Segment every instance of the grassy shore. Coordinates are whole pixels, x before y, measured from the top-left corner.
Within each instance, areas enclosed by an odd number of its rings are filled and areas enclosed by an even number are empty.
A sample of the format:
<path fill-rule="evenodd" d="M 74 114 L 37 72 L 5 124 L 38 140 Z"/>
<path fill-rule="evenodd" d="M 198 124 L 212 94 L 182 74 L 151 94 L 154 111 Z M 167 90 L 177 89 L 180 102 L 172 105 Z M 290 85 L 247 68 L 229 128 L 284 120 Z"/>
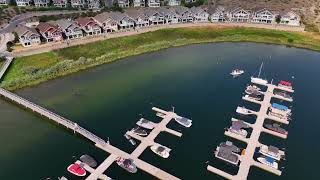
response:
<path fill-rule="evenodd" d="M 33 85 L 61 76 L 102 64 L 109 63 L 127 56 L 137 55 L 143 53 L 155 51 L 166 48 L 185 45 L 189 44 L 211 42 L 251 42 L 279 44 L 315 50 L 320 52 L 320 35 L 311 33 L 288 32 L 272 30 L 251 28 L 229 27 L 197 27 L 189 28 L 165 29 L 133 36 L 110 39 L 83 45 L 76 46 L 45 53 L 24 57 L 17 58 L 13 63 L 0 86 L 10 90 L 15 90 L 24 87 Z"/>

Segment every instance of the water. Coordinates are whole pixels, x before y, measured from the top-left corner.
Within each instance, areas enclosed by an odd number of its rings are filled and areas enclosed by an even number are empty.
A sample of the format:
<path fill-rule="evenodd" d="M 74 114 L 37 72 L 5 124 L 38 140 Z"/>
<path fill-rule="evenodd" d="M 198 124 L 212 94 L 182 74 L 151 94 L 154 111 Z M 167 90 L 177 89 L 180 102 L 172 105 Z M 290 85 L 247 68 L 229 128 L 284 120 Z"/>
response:
<path fill-rule="evenodd" d="M 206 170 L 207 162 L 221 169 L 225 169 L 231 172 L 237 168 L 213 158 L 213 149 L 221 142 L 230 139 L 223 135 L 224 128 L 230 125 L 230 120 L 239 104 L 257 108 L 240 100 L 245 87 L 249 82 L 251 75 L 257 74 L 260 63 L 264 61 L 263 77 L 273 78 L 275 82 L 283 78 L 294 82 L 295 90 L 293 108 L 293 120 L 287 128 L 289 132 L 289 138 L 285 140 L 263 134 L 260 140 L 266 144 L 271 144 L 286 148 L 286 161 L 280 165 L 285 167 L 282 177 L 278 177 L 267 172 L 253 168 L 248 178 L 261 180 L 278 179 L 288 180 L 297 179 L 320 179 L 320 175 L 317 172 L 320 159 L 316 153 L 320 152 L 320 146 L 318 142 L 320 125 L 319 116 L 320 85 L 317 79 L 320 75 L 320 54 L 312 51 L 278 46 L 249 43 L 219 43 L 186 46 L 128 58 L 124 60 L 95 68 L 66 77 L 48 82 L 35 87 L 18 90 L 18 94 L 46 107 L 61 115 L 74 121 L 105 139 L 109 137 L 112 144 L 128 152 L 132 152 L 133 146 L 122 136 L 126 131 L 134 126 L 135 122 L 142 116 L 151 120 L 158 121 L 150 107 L 155 106 L 169 110 L 174 105 L 177 113 L 193 119 L 193 126 L 188 130 L 172 122 L 169 126 L 176 130 L 181 130 L 183 134 L 182 139 L 162 132 L 156 141 L 172 149 L 170 159 L 162 159 L 148 149 L 141 155 L 142 159 L 180 178 L 190 180 L 223 179 Z M 92 143 L 74 134 L 69 130 L 55 124 L 46 119 L 1 98 L 0 103 L 0 140 L 1 144 L 0 153 L 0 179 L 14 179 L 37 180 L 48 178 L 55 179 L 59 176 L 65 175 L 70 179 L 78 179 L 67 174 L 66 167 L 82 154 L 91 154 L 100 163 L 109 155 L 94 147 Z M 114 164 L 105 173 L 116 179 L 155 179 L 141 170 L 133 176 Z M 246 71 L 244 75 L 236 79 L 232 79 L 229 74 L 233 68 L 242 68 Z M 239 147 L 244 148 L 244 144 L 233 140 Z"/>

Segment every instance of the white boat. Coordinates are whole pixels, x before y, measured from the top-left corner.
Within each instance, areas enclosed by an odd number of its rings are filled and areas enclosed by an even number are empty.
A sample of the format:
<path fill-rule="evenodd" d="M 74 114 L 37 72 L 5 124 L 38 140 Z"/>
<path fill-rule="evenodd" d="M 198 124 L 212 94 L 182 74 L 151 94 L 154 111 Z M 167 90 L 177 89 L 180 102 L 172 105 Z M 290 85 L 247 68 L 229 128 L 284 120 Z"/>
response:
<path fill-rule="evenodd" d="M 172 151 L 168 148 L 164 146 L 156 144 L 156 145 L 151 146 L 150 149 L 156 154 L 163 158 L 168 158 L 170 154 L 170 151 Z"/>
<path fill-rule="evenodd" d="M 147 136 L 148 134 L 148 132 L 142 128 L 138 127 L 134 128 L 130 131 L 137 135 L 142 136 Z"/>
<path fill-rule="evenodd" d="M 247 86 L 247 87 L 245 91 L 245 93 L 249 94 L 250 95 L 251 94 L 262 95 L 261 89 L 258 87 L 254 85 L 251 85 Z"/>
<path fill-rule="evenodd" d="M 251 94 L 252 95 L 245 95 L 245 98 L 252 99 L 252 100 L 261 101 L 262 98 L 259 96 Z"/>
<path fill-rule="evenodd" d="M 228 131 L 241 136 L 245 138 L 247 135 L 247 131 L 243 129 L 237 130 L 230 128 L 229 127 Z"/>
<path fill-rule="evenodd" d="M 143 118 L 141 118 L 136 124 L 141 127 L 145 128 L 146 129 L 150 129 L 150 130 L 154 128 L 155 127 L 155 123 L 152 122 Z"/>
<path fill-rule="evenodd" d="M 129 135 L 126 134 L 124 135 L 127 140 L 134 146 L 136 145 L 136 141 L 129 136 Z"/>
<path fill-rule="evenodd" d="M 261 72 L 263 65 L 263 61 L 260 67 L 258 77 L 251 77 L 251 82 L 254 83 L 263 85 L 267 85 L 268 83 L 268 81 L 264 79 L 260 78 Z"/>
<path fill-rule="evenodd" d="M 181 125 L 188 128 L 191 127 L 192 123 L 192 120 L 179 116 L 177 116 L 174 118 L 176 122 L 177 122 Z"/>
<path fill-rule="evenodd" d="M 273 158 L 266 156 L 268 157 L 260 157 L 256 159 L 263 164 L 264 164 L 271 167 L 275 169 L 278 169 L 278 163 L 276 162 L 275 161 Z"/>
<path fill-rule="evenodd" d="M 282 159 L 280 158 L 283 158 L 285 154 L 284 153 L 284 152 L 279 150 L 277 147 L 271 146 L 262 145 L 259 150 L 260 153 L 266 156 L 268 156 L 279 161 Z"/>
<path fill-rule="evenodd" d="M 240 114 L 247 115 L 253 114 L 251 110 L 249 110 L 244 107 L 240 107 L 238 106 L 236 110 L 236 112 Z"/>
<path fill-rule="evenodd" d="M 244 70 L 236 69 L 234 69 L 230 74 L 235 77 L 235 76 L 239 76 L 243 74 L 244 72 Z"/>

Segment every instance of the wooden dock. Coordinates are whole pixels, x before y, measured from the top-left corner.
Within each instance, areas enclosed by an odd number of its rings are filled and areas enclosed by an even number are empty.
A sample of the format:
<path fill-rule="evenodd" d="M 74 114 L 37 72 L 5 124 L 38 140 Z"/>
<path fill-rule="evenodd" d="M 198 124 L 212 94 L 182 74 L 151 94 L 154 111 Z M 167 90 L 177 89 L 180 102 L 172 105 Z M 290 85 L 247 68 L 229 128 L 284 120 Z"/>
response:
<path fill-rule="evenodd" d="M 6 71 L 9 67 L 11 63 L 13 60 L 13 58 L 11 57 L 7 57 L 9 56 L 5 57 L 6 60 L 2 67 L 0 67 L 1 68 L 0 73 L 0 81 L 2 79 Z"/>
<path fill-rule="evenodd" d="M 252 128 L 252 132 L 249 138 L 245 138 L 243 137 L 227 131 L 224 134 L 228 136 L 246 143 L 247 145 L 246 149 L 245 154 L 240 156 L 240 163 L 238 173 L 234 175 L 229 174 L 219 169 L 213 167 L 209 165 L 207 166 L 207 170 L 214 173 L 219 175 L 227 179 L 238 180 L 243 180 L 247 179 L 251 166 L 255 166 L 277 175 L 281 175 L 281 171 L 278 170 L 271 167 L 258 162 L 253 159 L 256 148 L 260 146 L 259 139 L 261 132 L 265 132 L 278 137 L 286 139 L 288 136 L 265 129 L 263 126 L 265 119 L 269 119 L 277 122 L 285 124 L 289 124 L 289 121 L 283 120 L 278 118 L 270 117 L 267 113 L 270 106 L 270 102 L 272 98 L 277 98 L 283 100 L 287 100 L 291 103 L 291 100 L 274 95 L 274 90 L 277 89 L 288 92 L 293 93 L 293 90 L 281 87 L 271 84 L 267 84 L 267 91 L 263 93 L 264 97 L 262 101 L 253 100 L 249 98 L 245 97 L 241 98 L 244 100 L 261 105 L 259 112 L 251 111 L 257 118 L 254 124 L 247 124 Z M 264 85 L 263 83 L 259 85 Z"/>

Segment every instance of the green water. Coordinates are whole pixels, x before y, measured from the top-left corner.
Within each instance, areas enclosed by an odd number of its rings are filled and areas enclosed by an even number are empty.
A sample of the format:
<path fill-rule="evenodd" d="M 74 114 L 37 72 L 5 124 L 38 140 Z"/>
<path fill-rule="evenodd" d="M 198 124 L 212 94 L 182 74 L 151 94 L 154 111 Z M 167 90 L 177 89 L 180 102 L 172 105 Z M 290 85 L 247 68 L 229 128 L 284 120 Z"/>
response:
<path fill-rule="evenodd" d="M 319 134 L 320 122 L 319 118 L 320 87 L 319 80 L 320 54 L 312 51 L 278 46 L 247 43 L 220 43 L 216 44 L 202 44 L 170 49 L 129 58 L 45 83 L 35 87 L 19 90 L 18 94 L 46 107 L 61 115 L 74 121 L 105 139 L 109 137 L 112 144 L 128 152 L 132 151 L 133 147 L 122 135 L 131 128 L 142 115 L 148 119 L 158 121 L 151 109 L 152 105 L 169 110 L 174 104 L 177 113 L 193 119 L 193 126 L 188 129 L 183 128 L 172 122 L 169 126 L 183 133 L 182 139 L 162 132 L 155 141 L 173 149 L 169 159 L 162 159 L 148 149 L 141 155 L 142 159 L 182 179 L 192 180 L 223 179 L 206 170 L 207 162 L 219 168 L 234 172 L 237 168 L 214 158 L 212 154 L 214 148 L 221 142 L 230 139 L 223 135 L 224 128 L 230 125 L 230 120 L 232 116 L 236 117 L 235 110 L 238 105 L 244 105 L 251 106 L 241 100 L 245 87 L 249 82 L 251 74 L 256 74 L 262 59 L 266 65 L 262 75 L 273 80 L 288 79 L 293 81 L 296 91 L 294 95 L 293 112 L 293 120 L 287 128 L 289 132 L 289 138 L 285 140 L 263 134 L 260 139 L 262 143 L 275 145 L 286 148 L 286 161 L 280 165 L 285 167 L 283 175 L 279 177 L 258 169 L 253 168 L 248 178 L 261 180 L 278 179 L 289 180 L 298 179 L 319 180 L 320 176 L 317 171 L 320 159 L 318 155 L 320 151 Z M 48 120 L 1 98 L 0 103 L 0 180 L 11 180 L 22 179 L 26 180 L 55 179 L 59 176 L 64 175 L 70 179 L 78 179 L 67 173 L 66 167 L 74 161 L 73 155 L 78 157 L 85 153 L 93 155 L 100 163 L 109 155 L 95 147 L 91 142 Z M 109 176 L 118 179 L 155 179 L 141 170 L 133 175 L 113 164 L 106 172 Z M 228 75 L 233 68 L 243 68 L 247 72 L 238 79 L 233 79 Z M 240 147 L 244 149 L 245 145 L 233 140 Z"/>

